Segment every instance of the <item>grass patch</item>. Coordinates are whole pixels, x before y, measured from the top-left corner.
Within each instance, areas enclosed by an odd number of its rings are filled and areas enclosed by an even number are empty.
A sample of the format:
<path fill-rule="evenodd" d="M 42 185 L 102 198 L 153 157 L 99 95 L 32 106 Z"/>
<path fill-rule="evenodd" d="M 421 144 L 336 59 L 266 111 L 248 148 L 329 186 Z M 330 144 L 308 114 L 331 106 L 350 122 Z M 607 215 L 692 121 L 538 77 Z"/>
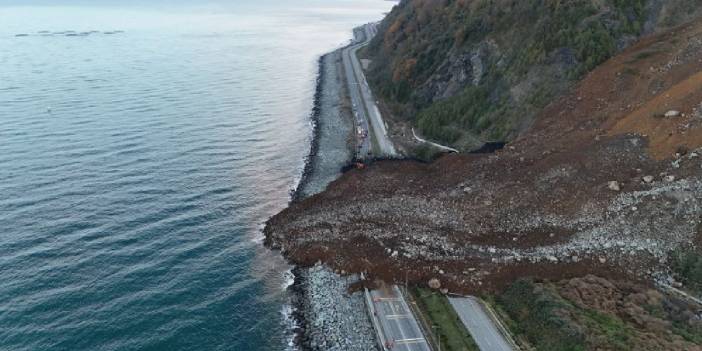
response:
<path fill-rule="evenodd" d="M 653 57 L 661 53 L 661 51 L 655 50 L 650 50 L 646 51 L 643 51 L 638 53 L 630 60 L 626 63 L 633 63 Z"/>
<path fill-rule="evenodd" d="M 640 72 L 635 68 L 631 67 L 627 67 L 621 72 L 625 75 L 635 76 L 639 76 L 640 74 Z"/>
<path fill-rule="evenodd" d="M 605 336 L 611 348 L 615 350 L 629 350 L 632 348 L 629 344 L 632 338 L 633 331 L 619 318 L 590 309 L 585 309 L 581 311 L 586 324 L 592 329 L 598 330 L 600 334 Z"/>
<path fill-rule="evenodd" d="M 681 336 L 686 340 L 690 342 L 694 343 L 698 345 L 702 345 L 702 327 L 694 328 L 687 324 L 677 321 L 672 324 L 672 329 L 674 333 Z"/>
<path fill-rule="evenodd" d="M 421 311 L 431 323 L 439 327 L 437 331 L 442 350 L 453 351 L 478 351 L 479 349 L 445 296 L 427 289 L 415 287 L 411 291 Z"/>
<path fill-rule="evenodd" d="M 510 286 L 504 293 L 499 296 L 496 301 L 501 310 L 505 312 L 510 318 L 508 322 L 510 329 L 520 337 L 526 340 L 538 350 L 586 351 L 585 336 L 573 318 L 571 311 L 571 306 L 564 301 L 553 291 L 546 287 L 534 284 L 532 280 L 519 280 Z"/>

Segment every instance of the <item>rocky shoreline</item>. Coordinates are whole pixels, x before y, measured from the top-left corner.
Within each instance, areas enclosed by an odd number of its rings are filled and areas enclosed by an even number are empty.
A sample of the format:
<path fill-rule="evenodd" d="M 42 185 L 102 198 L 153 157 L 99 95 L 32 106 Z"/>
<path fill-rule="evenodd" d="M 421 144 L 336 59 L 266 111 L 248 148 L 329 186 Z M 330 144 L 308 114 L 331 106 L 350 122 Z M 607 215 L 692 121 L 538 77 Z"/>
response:
<path fill-rule="evenodd" d="M 349 293 L 348 285 L 358 280 L 356 276 L 342 276 L 321 265 L 309 267 L 296 266 L 292 271 L 295 280 L 288 289 L 291 295 L 292 315 L 296 322 L 297 328 L 294 343 L 303 350 L 376 350 L 377 346 L 371 322 L 366 312 L 362 293 Z M 324 190 L 328 184 L 338 178 L 344 168 L 353 160 L 353 141 L 354 123 L 346 98 L 345 84 L 340 64 L 340 49 L 320 57 L 314 106 L 312 114 L 313 136 L 309 155 L 307 156 L 301 180 L 291 195 L 291 202 L 298 202 Z"/>
<path fill-rule="evenodd" d="M 340 49 L 319 57 L 319 69 L 313 109 L 311 118 L 313 126 L 313 136 L 309 155 L 307 156 L 301 180 L 291 196 L 294 203 L 324 190 L 328 184 L 338 178 L 345 167 L 350 164 L 354 156 L 353 151 L 353 137 L 354 123 L 348 103 L 344 98 L 346 91 L 343 74 L 340 70 Z"/>
<path fill-rule="evenodd" d="M 295 308 L 293 316 L 298 322 L 299 327 L 296 333 L 295 343 L 303 350 L 325 351 L 330 350 L 355 350 L 360 351 L 377 350 L 375 335 L 369 318 L 365 311 L 364 293 L 360 292 L 349 293 L 348 286 L 358 281 L 357 275 L 341 276 L 323 265 L 319 264 L 309 268 L 297 267 L 292 270 L 296 280 L 289 289 L 292 295 L 292 302 Z"/>

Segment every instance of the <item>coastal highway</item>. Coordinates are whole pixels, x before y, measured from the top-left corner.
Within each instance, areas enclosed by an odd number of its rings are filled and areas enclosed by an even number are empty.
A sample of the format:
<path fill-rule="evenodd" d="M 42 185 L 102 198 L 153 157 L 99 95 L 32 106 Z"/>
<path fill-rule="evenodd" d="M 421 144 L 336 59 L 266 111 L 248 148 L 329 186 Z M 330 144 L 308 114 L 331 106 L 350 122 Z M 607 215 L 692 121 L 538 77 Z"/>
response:
<path fill-rule="evenodd" d="M 361 128 L 362 134 L 368 135 L 359 143 L 358 158 L 364 158 L 372 153 L 378 157 L 392 157 L 397 155 L 394 145 L 388 136 L 385 124 L 368 85 L 359 60 L 356 54 L 359 49 L 367 45 L 376 33 L 375 24 L 367 24 L 354 31 L 354 40 L 352 44 L 342 50 L 342 58 L 354 114 L 357 126 Z M 373 144 L 377 145 L 377 150 L 373 150 Z M 370 142 L 371 137 L 376 143 Z"/>
<path fill-rule="evenodd" d="M 385 286 L 375 290 L 370 291 L 370 298 L 374 312 L 372 316 L 375 322 L 374 324 L 380 327 L 379 335 L 385 350 L 418 351 L 432 351 L 422 332 L 418 323 L 397 286 L 393 285 L 391 286 Z"/>
<path fill-rule="evenodd" d="M 480 302 L 474 297 L 449 297 L 449 301 L 478 346 L 483 351 L 514 351 L 510 344 L 495 325 L 493 321 L 487 314 Z"/>
<path fill-rule="evenodd" d="M 345 75 L 347 78 L 347 84 L 356 126 L 356 137 L 358 141 L 357 156 L 358 159 L 363 159 L 372 155 L 372 149 L 370 137 L 368 121 L 360 92 L 356 78 L 357 76 L 351 63 L 350 51 L 358 45 L 358 43 L 362 43 L 366 41 L 366 33 L 359 28 L 354 30 L 354 37 L 352 45 L 347 47 L 342 50 L 342 57 Z"/>

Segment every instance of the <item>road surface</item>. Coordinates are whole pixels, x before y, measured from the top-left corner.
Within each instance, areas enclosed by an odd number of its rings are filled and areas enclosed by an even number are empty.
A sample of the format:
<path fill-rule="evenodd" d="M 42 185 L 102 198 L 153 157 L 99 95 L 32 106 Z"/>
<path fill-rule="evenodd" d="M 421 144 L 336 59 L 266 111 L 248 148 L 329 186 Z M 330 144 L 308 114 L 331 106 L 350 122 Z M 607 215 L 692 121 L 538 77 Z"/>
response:
<path fill-rule="evenodd" d="M 478 346 L 483 351 L 514 351 L 510 344 L 500 332 L 492 319 L 488 316 L 483 307 L 475 298 L 471 297 L 459 298 L 453 297 L 449 297 L 449 301 Z"/>
<path fill-rule="evenodd" d="M 357 45 L 366 41 L 366 33 L 358 28 L 354 30 L 354 37 L 352 45 L 342 50 L 342 57 L 345 75 L 347 78 L 347 84 L 352 105 L 352 111 L 355 121 L 355 132 L 357 140 L 357 146 L 356 155 L 358 159 L 363 159 L 372 156 L 372 149 L 370 137 L 368 121 L 360 92 L 351 60 L 350 52 L 349 51 Z"/>
<path fill-rule="evenodd" d="M 357 127 L 361 129 L 357 136 L 361 138 L 358 152 L 359 158 L 364 158 L 373 154 L 379 157 L 390 157 L 398 155 L 388 135 L 385 124 L 368 85 L 359 60 L 356 54 L 359 49 L 367 45 L 372 37 L 376 32 L 375 24 L 367 24 L 360 29 L 354 30 L 354 43 L 342 50 L 342 58 L 354 114 Z M 378 150 L 373 150 L 370 138 L 374 140 Z"/>
<path fill-rule="evenodd" d="M 374 315 L 371 316 L 380 327 L 380 339 L 386 345 L 386 349 L 394 351 L 398 350 L 403 351 L 431 351 L 418 323 L 397 286 L 393 285 L 370 291 L 370 298 L 373 305 Z"/>

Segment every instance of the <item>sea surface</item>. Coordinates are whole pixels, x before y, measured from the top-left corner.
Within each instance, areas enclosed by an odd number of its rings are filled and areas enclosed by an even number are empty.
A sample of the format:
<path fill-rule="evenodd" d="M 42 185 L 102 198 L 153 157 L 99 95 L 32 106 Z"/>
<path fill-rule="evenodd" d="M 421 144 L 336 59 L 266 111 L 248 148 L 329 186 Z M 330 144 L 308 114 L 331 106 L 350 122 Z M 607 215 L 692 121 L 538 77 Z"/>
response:
<path fill-rule="evenodd" d="M 394 3 L 380 0 L 142 1 L 0 1 L 0 350 L 286 350 L 290 337 L 286 288 L 288 267 L 278 255 L 262 247 L 262 222 L 285 206 L 300 177 L 311 136 L 310 116 L 313 100 L 318 56 L 349 41 L 352 27 L 381 17 Z"/>

